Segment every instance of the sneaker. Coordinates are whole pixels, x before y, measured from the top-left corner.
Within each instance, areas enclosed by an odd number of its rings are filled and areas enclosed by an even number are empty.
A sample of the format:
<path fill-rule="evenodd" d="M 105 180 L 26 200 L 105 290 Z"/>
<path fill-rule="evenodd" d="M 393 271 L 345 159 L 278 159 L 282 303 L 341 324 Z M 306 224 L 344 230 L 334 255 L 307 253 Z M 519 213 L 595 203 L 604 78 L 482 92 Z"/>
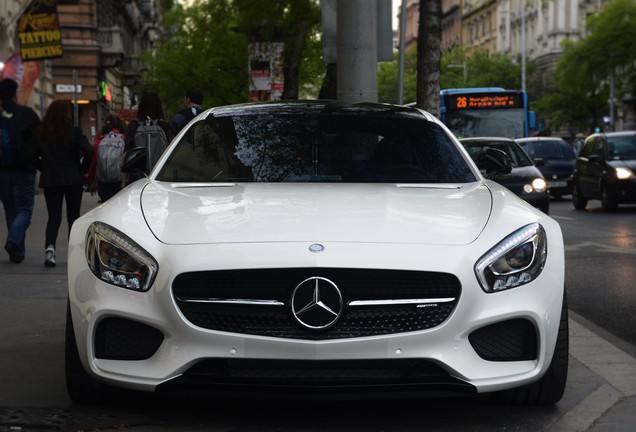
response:
<path fill-rule="evenodd" d="M 44 265 L 47 267 L 54 267 L 56 266 L 55 255 L 55 247 L 52 245 L 50 245 L 46 248 L 45 253 L 45 260 Z"/>
<path fill-rule="evenodd" d="M 19 248 L 18 247 L 15 243 L 11 242 L 6 242 L 5 246 L 4 247 L 7 252 L 8 252 L 9 256 L 11 262 L 16 263 L 20 263 L 24 260 L 24 256 L 20 254 Z"/>

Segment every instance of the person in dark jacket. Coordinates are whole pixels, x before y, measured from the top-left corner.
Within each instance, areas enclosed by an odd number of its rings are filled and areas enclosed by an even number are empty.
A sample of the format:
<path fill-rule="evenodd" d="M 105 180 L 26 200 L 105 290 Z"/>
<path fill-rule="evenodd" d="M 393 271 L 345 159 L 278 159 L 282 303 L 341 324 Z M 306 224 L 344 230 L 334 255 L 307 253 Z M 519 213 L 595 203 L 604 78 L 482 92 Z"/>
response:
<path fill-rule="evenodd" d="M 145 92 L 142 95 L 138 106 L 136 120 L 130 121 L 127 126 L 124 134 L 126 144 L 124 150 L 127 153 L 134 145 L 135 135 L 140 124 L 149 121 L 156 121 L 159 126 L 163 129 L 168 143 L 172 141 L 175 135 L 170 124 L 164 119 L 165 115 L 160 97 L 157 93 L 151 92 Z M 122 173 L 122 188 L 142 177 L 140 176 L 128 173 Z"/>
<path fill-rule="evenodd" d="M 40 171 L 39 187 L 43 188 L 48 214 L 48 218 L 45 236 L 45 267 L 56 267 L 55 252 L 57 238 L 62 219 L 62 207 L 65 200 L 69 234 L 73 223 L 80 215 L 82 197 L 87 175 L 93 155 L 93 148 L 80 128 L 72 124 L 71 105 L 69 101 L 63 100 L 54 100 L 48 108 L 44 118 L 37 131 L 34 151 L 37 166 Z"/>
<path fill-rule="evenodd" d="M 203 110 L 201 106 L 203 99 L 203 95 L 201 91 L 195 88 L 189 88 L 186 92 L 184 98 L 184 109 L 183 109 L 173 116 L 171 124 L 173 130 L 175 134 L 178 134 L 180 130 L 192 120 L 196 115 L 200 114 Z"/>
<path fill-rule="evenodd" d="M 0 102 L 2 106 L 0 113 L 0 126 L 3 130 L 3 139 L 9 139 L 4 144 L 9 146 L 9 149 L 2 149 L 0 159 L 0 198 L 3 204 L 8 232 L 4 247 L 9 255 L 10 261 L 17 264 L 23 262 L 25 255 L 25 244 L 26 232 L 31 223 L 34 204 L 36 169 L 28 158 L 28 145 L 41 121 L 33 109 L 18 104 L 16 100 L 18 85 L 15 81 L 7 78 L 0 81 Z M 11 155 L 4 155 L 5 151 Z"/>

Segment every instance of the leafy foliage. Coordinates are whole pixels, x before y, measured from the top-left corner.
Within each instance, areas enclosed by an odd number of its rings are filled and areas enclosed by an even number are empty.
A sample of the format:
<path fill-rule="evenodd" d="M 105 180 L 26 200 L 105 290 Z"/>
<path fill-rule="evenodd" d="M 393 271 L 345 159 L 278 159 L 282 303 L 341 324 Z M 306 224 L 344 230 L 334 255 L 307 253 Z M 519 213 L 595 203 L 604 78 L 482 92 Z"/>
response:
<path fill-rule="evenodd" d="M 475 50 L 471 51 L 463 47 L 455 47 L 452 51 L 443 55 L 441 61 L 441 67 L 440 88 L 485 87 L 502 87 L 508 89 L 521 89 L 521 66 L 514 63 L 505 55 L 497 53 L 493 54 L 483 50 Z M 378 73 L 378 93 L 380 102 L 396 103 L 398 91 L 398 61 L 396 53 L 394 60 L 389 63 L 380 63 Z M 404 103 L 415 102 L 415 94 L 417 62 L 416 48 L 412 47 L 405 52 L 404 91 Z M 526 68 L 528 74 L 532 74 L 535 69 L 533 62 L 527 62 Z M 464 81 L 464 65 L 466 69 L 466 81 Z"/>
<path fill-rule="evenodd" d="M 285 42 L 285 59 L 284 70 L 287 96 L 297 97 L 300 87 L 304 92 L 318 91 L 319 81 L 325 69 L 320 56 L 320 40 L 317 36 L 320 22 L 320 10 L 318 0 L 262 0 L 258 2 L 247 0 L 196 0 L 188 7 L 175 3 L 173 8 L 165 13 L 162 25 L 167 30 L 160 40 L 154 54 L 148 54 L 145 59 L 150 68 L 144 75 L 143 85 L 134 91 L 152 90 L 160 95 L 169 116 L 181 109 L 186 88 L 197 87 L 204 93 L 203 107 L 209 107 L 249 101 L 248 54 L 248 42 L 257 40 Z"/>
<path fill-rule="evenodd" d="M 612 78 L 615 84 L 616 100 L 620 101 L 625 94 L 636 94 L 636 17 L 636 4 L 631 0 L 611 0 L 596 13 L 588 17 L 587 24 L 588 35 L 580 41 L 565 40 L 563 46 L 563 53 L 557 65 L 556 76 L 556 92 L 547 95 L 536 104 L 537 111 L 548 119 L 548 127 L 553 129 L 565 126 L 572 126 L 579 130 L 591 130 L 603 124 L 602 118 L 610 112 L 608 103 Z"/>

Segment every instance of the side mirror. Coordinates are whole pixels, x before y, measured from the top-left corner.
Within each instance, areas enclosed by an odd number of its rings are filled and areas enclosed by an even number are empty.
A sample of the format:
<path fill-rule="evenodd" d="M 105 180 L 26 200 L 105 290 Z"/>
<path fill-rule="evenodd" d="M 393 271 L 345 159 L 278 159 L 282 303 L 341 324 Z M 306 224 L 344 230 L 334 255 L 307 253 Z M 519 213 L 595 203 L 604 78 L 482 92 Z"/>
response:
<path fill-rule="evenodd" d="M 537 167 L 545 165 L 545 159 L 541 158 L 537 158 L 532 160 Z"/>
<path fill-rule="evenodd" d="M 498 174 L 509 174 L 512 170 L 512 163 L 510 157 L 502 150 L 491 148 L 487 148 L 484 157 L 484 162 L 487 178 L 491 179 Z"/>
<path fill-rule="evenodd" d="M 147 153 L 145 147 L 134 147 L 128 151 L 122 156 L 121 163 L 121 171 L 127 173 L 143 174 L 146 175 L 146 166 Z"/>

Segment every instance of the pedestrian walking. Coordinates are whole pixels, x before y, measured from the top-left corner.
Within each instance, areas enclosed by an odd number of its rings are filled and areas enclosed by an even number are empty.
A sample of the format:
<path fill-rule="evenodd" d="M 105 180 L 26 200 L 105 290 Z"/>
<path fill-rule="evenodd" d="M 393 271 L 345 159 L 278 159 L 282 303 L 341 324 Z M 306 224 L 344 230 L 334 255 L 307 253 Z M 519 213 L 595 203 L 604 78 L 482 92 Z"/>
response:
<path fill-rule="evenodd" d="M 125 145 L 125 137 L 123 133 L 125 127 L 123 122 L 116 114 L 109 114 L 105 119 L 99 135 L 96 137 L 93 148 L 93 156 L 88 173 L 88 178 L 89 188 L 91 195 L 98 194 L 100 203 L 104 202 L 121 190 L 121 178 L 122 174 L 120 164 Z"/>
<path fill-rule="evenodd" d="M 186 125 L 197 115 L 203 111 L 201 106 L 203 99 L 203 95 L 201 91 L 195 88 L 189 88 L 186 92 L 184 98 L 184 103 L 185 107 L 175 115 L 172 119 L 171 125 L 175 134 L 178 134 L 181 129 Z"/>
<path fill-rule="evenodd" d="M 164 112 L 160 97 L 157 93 L 151 92 L 146 92 L 141 96 L 137 111 L 137 118 L 129 123 L 124 134 L 126 138 L 125 152 L 136 146 L 144 146 L 147 151 L 147 158 L 148 162 L 146 173 L 147 174 L 161 155 L 163 151 L 172 140 L 175 135 L 170 124 L 164 118 Z M 122 178 L 122 187 L 127 185 L 140 178 L 140 176 L 127 173 L 123 173 Z"/>
<path fill-rule="evenodd" d="M 0 81 L 0 101 L 2 106 L 0 116 L 0 197 L 4 209 L 7 227 L 7 236 L 4 246 L 12 263 L 21 263 L 26 255 L 25 247 L 26 232 L 31 223 L 34 204 L 36 170 L 33 160 L 29 159 L 28 146 L 40 122 L 39 118 L 33 109 L 17 104 L 16 99 L 18 84 L 12 80 L 7 78 Z"/>
<path fill-rule="evenodd" d="M 43 188 L 48 215 L 45 237 L 45 267 L 56 267 L 55 251 L 58 233 L 62 220 L 62 208 L 65 200 L 66 204 L 66 212 L 69 234 L 73 223 L 80 215 L 82 197 L 84 190 L 84 185 L 93 155 L 93 148 L 80 128 L 72 124 L 71 105 L 67 100 L 54 100 L 48 108 L 44 118 L 37 130 L 34 152 L 36 156 L 37 166 L 40 171 L 39 187 Z"/>

